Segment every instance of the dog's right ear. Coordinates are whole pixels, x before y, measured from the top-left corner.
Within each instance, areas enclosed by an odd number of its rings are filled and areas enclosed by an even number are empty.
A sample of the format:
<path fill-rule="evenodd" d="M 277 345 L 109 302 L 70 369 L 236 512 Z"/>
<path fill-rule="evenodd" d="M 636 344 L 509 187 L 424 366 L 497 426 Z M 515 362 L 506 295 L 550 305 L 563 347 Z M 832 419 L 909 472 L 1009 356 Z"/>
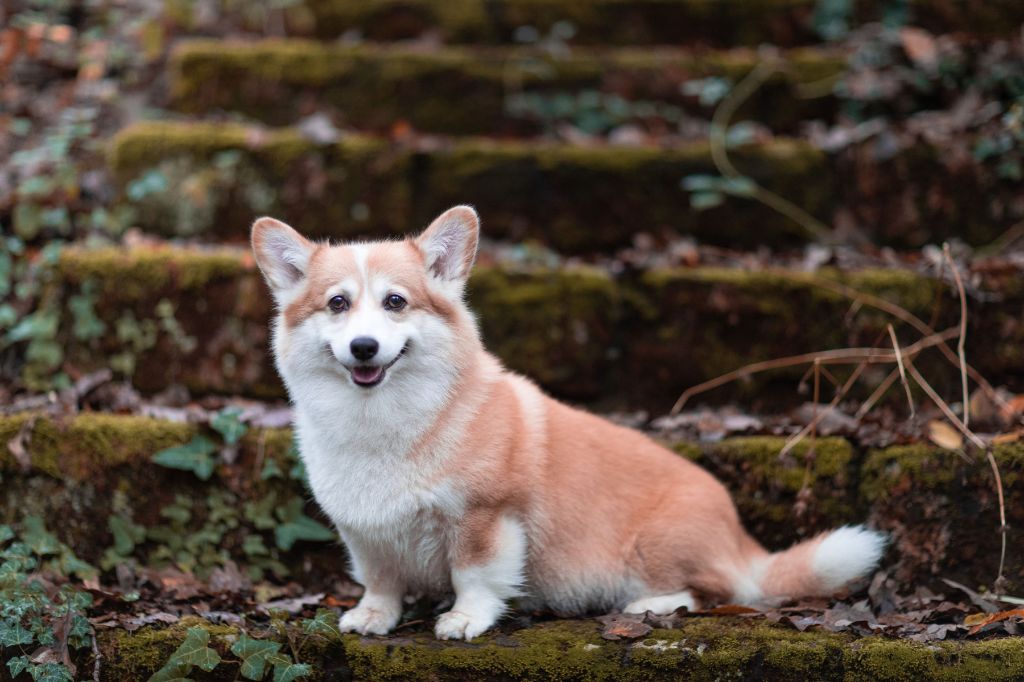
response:
<path fill-rule="evenodd" d="M 305 278 L 315 246 L 291 227 L 284 223 L 269 217 L 263 217 L 256 220 L 252 226 L 251 239 L 255 259 L 265 278 L 276 296 L 293 288 Z"/>

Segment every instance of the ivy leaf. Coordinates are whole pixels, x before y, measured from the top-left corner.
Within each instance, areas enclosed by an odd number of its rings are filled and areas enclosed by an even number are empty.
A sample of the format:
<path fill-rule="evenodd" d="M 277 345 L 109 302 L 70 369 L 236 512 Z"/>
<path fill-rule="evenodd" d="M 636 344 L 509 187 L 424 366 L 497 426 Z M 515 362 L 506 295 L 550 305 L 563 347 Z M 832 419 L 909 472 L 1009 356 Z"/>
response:
<path fill-rule="evenodd" d="M 208 480 L 214 471 L 215 460 L 212 456 L 217 450 L 217 446 L 209 439 L 201 435 L 196 435 L 190 442 L 184 445 L 165 449 L 158 452 L 153 456 L 153 462 L 169 468 L 191 471 L 202 480 Z"/>
<path fill-rule="evenodd" d="M 122 556 L 130 556 L 138 543 L 144 541 L 146 533 L 144 527 L 134 523 L 123 515 L 111 515 L 108 519 L 108 527 L 113 535 L 115 552 Z"/>
<path fill-rule="evenodd" d="M 193 667 L 198 667 L 207 672 L 211 672 L 221 661 L 219 654 L 208 646 L 210 635 L 204 628 L 194 627 L 187 630 L 185 640 L 171 656 L 165 665 L 150 678 L 149 682 L 167 682 L 185 677 Z"/>
<path fill-rule="evenodd" d="M 332 530 L 308 516 L 302 515 L 295 520 L 278 526 L 275 530 L 275 537 L 276 543 L 281 550 L 289 551 L 296 541 L 314 541 L 323 542 L 335 539 L 335 535 Z"/>
<path fill-rule="evenodd" d="M 29 669 L 31 665 L 30 660 L 28 656 L 23 655 L 11 659 L 6 663 L 12 678 L 16 678 L 21 673 Z"/>
<path fill-rule="evenodd" d="M 69 669 L 62 664 L 50 662 L 32 666 L 29 671 L 32 677 L 35 682 L 73 682 L 73 677 Z"/>
<path fill-rule="evenodd" d="M 38 516 L 26 516 L 22 524 L 21 540 L 38 556 L 46 556 L 58 554 L 61 548 L 60 543 L 55 536 L 48 531 L 42 518 Z"/>
<path fill-rule="evenodd" d="M 31 644 L 34 639 L 33 634 L 27 629 L 23 627 L 20 621 L 2 620 L 0 623 L 0 647 L 10 647 Z"/>
<path fill-rule="evenodd" d="M 263 678 L 268 660 L 280 651 L 281 644 L 272 641 L 256 640 L 243 633 L 231 648 L 231 652 L 238 656 L 242 659 L 240 674 L 247 679 L 259 681 Z"/>
<path fill-rule="evenodd" d="M 286 551 L 290 550 L 294 543 L 301 540 L 310 541 L 329 541 L 335 539 L 335 534 L 331 529 L 304 514 L 303 509 L 303 499 L 296 497 L 289 500 L 283 507 L 279 507 L 276 511 L 277 515 L 281 522 L 274 529 L 276 543 L 279 549 Z"/>
<path fill-rule="evenodd" d="M 0 545 L 4 544 L 15 537 L 15 534 L 11 527 L 7 525 L 0 525 Z"/>
<path fill-rule="evenodd" d="M 226 445 L 235 445 L 247 431 L 248 427 L 241 422 L 239 418 L 242 412 L 239 408 L 233 407 L 229 407 L 220 411 L 210 422 L 210 426 L 223 436 Z"/>
<path fill-rule="evenodd" d="M 690 201 L 691 207 L 698 211 L 712 208 L 720 205 L 724 202 L 724 197 L 721 193 L 715 192 L 696 192 L 690 195 Z"/>
<path fill-rule="evenodd" d="M 260 476 L 260 480 L 268 480 L 272 478 L 283 478 L 284 474 L 276 460 L 272 457 L 268 457 L 265 461 Z"/>
<path fill-rule="evenodd" d="M 341 635 L 338 625 L 338 619 L 335 613 L 326 609 L 319 609 L 314 618 L 305 621 L 303 627 L 304 634 L 311 635 L 315 634 L 334 639 L 340 639 Z"/>
<path fill-rule="evenodd" d="M 274 682 L 292 682 L 297 679 L 308 676 L 312 673 L 312 669 L 310 665 L 306 664 L 298 664 L 293 662 L 289 659 L 288 661 L 277 661 L 274 665 L 274 674 L 273 678 Z"/>

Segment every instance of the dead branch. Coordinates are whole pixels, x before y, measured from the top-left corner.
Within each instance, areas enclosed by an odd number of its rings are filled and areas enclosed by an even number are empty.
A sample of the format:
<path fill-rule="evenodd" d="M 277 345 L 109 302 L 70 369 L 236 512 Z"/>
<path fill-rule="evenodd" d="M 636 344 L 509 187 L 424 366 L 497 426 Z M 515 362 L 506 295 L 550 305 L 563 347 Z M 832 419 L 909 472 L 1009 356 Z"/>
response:
<path fill-rule="evenodd" d="M 903 385 L 908 403 L 911 419 L 916 414 L 909 384 L 906 378 L 905 367 L 893 326 L 891 323 L 886 326 L 893 345 L 897 360 L 897 365 L 900 378 Z"/>
<path fill-rule="evenodd" d="M 896 355 L 892 350 L 881 348 L 846 348 L 823 351 L 818 351 L 753 363 L 701 383 L 688 389 L 682 393 L 670 411 L 671 415 L 678 414 L 688 400 L 694 396 L 727 384 L 742 378 L 766 371 L 798 366 L 818 361 L 822 364 L 850 364 L 856 362 L 864 362 L 868 364 L 883 364 L 896 362 Z M 941 332 L 937 332 L 904 349 L 903 354 L 905 358 L 914 356 L 927 348 L 940 345 L 958 333 L 958 328 L 952 328 Z"/>
<path fill-rule="evenodd" d="M 948 243 L 943 243 L 943 250 L 944 256 L 952 271 L 956 285 L 960 302 L 960 332 L 958 342 L 958 352 L 961 374 L 963 401 L 963 420 L 965 426 L 969 426 L 969 392 L 966 362 L 965 346 L 967 326 L 967 304 L 965 291 L 959 271 L 952 257 Z"/>
<path fill-rule="evenodd" d="M 821 278 L 813 278 L 809 280 L 815 285 L 883 311 L 912 326 L 923 335 L 930 336 L 936 333 L 932 327 L 919 318 L 900 306 L 873 295 L 864 293 L 842 284 Z M 968 374 L 991 400 L 998 406 L 1004 409 L 1008 407 L 1006 402 L 989 382 L 971 365 L 967 363 L 966 368 Z M 960 358 L 943 342 L 936 347 L 950 363 L 960 367 Z"/>
<path fill-rule="evenodd" d="M 993 454 L 989 449 L 986 454 L 992 469 L 996 482 L 1000 517 L 1001 553 L 998 573 L 995 585 L 996 592 L 1000 593 L 1005 582 L 1004 573 L 1004 569 L 1007 546 L 1007 539 L 1008 527 L 1006 521 L 1005 511 L 1004 494 L 1000 472 Z"/>
<path fill-rule="evenodd" d="M 979 449 L 985 449 L 985 444 L 977 435 L 972 432 L 954 412 L 920 373 L 908 358 L 907 369 L 916 382 L 925 392 L 953 425 Z"/>

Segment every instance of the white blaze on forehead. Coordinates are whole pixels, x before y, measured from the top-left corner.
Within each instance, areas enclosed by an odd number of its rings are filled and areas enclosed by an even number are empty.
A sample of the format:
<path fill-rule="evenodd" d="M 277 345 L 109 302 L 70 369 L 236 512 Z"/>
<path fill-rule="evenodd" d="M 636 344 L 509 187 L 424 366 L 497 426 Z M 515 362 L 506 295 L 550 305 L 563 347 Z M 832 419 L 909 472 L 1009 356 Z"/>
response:
<path fill-rule="evenodd" d="M 370 293 L 370 281 L 367 263 L 370 249 L 370 245 L 366 244 L 352 244 L 350 247 L 353 253 L 360 284 L 360 297 L 364 298 Z"/>

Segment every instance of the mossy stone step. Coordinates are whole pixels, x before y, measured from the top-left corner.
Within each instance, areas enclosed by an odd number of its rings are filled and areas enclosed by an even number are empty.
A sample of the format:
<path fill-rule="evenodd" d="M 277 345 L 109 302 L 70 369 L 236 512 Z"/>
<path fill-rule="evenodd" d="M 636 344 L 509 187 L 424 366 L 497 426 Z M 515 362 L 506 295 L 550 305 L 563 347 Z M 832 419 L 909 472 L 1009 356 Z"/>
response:
<path fill-rule="evenodd" d="M 501 263 L 477 267 L 469 282 L 469 303 L 478 315 L 486 345 L 512 368 L 528 375 L 559 397 L 614 407 L 637 406 L 664 412 L 683 389 L 752 362 L 807 352 L 876 343 L 890 318 L 865 306 L 850 318 L 851 301 L 822 286 L 838 281 L 901 306 L 942 329 L 955 325 L 960 311 L 955 297 L 939 281 L 898 270 L 753 271 L 714 267 L 667 269 L 613 276 L 595 267 L 530 268 Z M 258 397 L 282 397 L 283 390 L 271 362 L 268 340 L 272 301 L 248 251 L 220 248 L 211 250 L 164 246 L 129 249 L 68 248 L 62 252 L 44 301 L 62 320 L 55 339 L 64 350 L 64 360 L 82 372 L 110 365 L 126 375 L 144 392 L 156 392 L 178 382 L 197 394 L 238 393 Z M 1024 296 L 1017 277 L 1018 289 L 995 289 L 1002 300 L 972 303 L 968 335 L 972 360 L 991 381 L 1017 386 L 1021 379 L 1020 351 L 1024 330 L 1012 322 Z M 740 396 L 781 406 L 796 400 L 794 372 L 761 376 L 722 389 L 714 397 Z M 942 371 L 929 375 L 940 390 L 958 390 L 959 376 L 949 365 L 938 364 Z M 89 309 L 100 325 L 87 325 L 88 336 L 74 321 Z M 28 380 L 48 369 L 29 362 L 22 370 Z M 63 303 L 78 295 L 84 299 L 74 312 Z"/>
<path fill-rule="evenodd" d="M 198 233 L 208 237 L 245 238 L 254 215 L 271 212 L 304 231 L 335 237 L 399 235 L 424 225 L 452 204 L 471 203 L 481 211 L 488 238 L 538 240 L 563 253 L 598 252 L 629 245 L 636 232 L 695 235 L 703 241 L 734 246 L 799 244 L 806 239 L 790 221 L 749 201 L 737 200 L 705 213 L 692 211 L 680 181 L 687 175 L 716 173 L 707 143 L 696 143 L 672 149 L 637 147 L 590 147 L 467 139 L 434 145 L 391 143 L 380 139 L 351 135 L 332 145 L 316 145 L 291 128 L 263 131 L 238 125 L 143 123 L 122 130 L 111 143 L 109 160 L 121 183 L 128 184 L 154 168 L 168 181 L 169 189 L 137 201 L 143 228 L 160 233 Z M 732 155 L 737 168 L 813 213 L 825 216 L 831 197 L 831 182 L 823 154 L 804 143 L 782 139 L 738 149 Z"/>
<path fill-rule="evenodd" d="M 233 124 L 148 122 L 125 127 L 110 143 L 109 162 L 139 212 L 138 224 L 152 232 L 244 240 L 254 215 L 273 213 L 305 231 L 336 237 L 371 237 L 405 233 L 424 225 L 452 204 L 472 203 L 480 210 L 488 237 L 509 240 L 536 240 L 564 254 L 605 254 L 631 244 L 638 232 L 668 238 L 689 234 L 704 243 L 732 248 L 792 248 L 816 239 L 801 225 L 749 197 L 729 197 L 719 206 L 702 212 L 693 208 L 681 182 L 688 176 L 718 174 L 708 143 L 694 142 L 673 147 L 565 145 L 539 141 L 501 141 L 477 138 L 388 140 L 347 134 L 334 144 L 317 144 L 295 128 L 271 129 Z M 852 214 L 865 237 L 878 244 L 911 249 L 951 237 L 982 246 L 1002 235 L 1013 219 L 1001 209 L 1015 198 L 1016 186 L 999 180 L 978 165 L 947 167 L 940 150 L 923 142 L 881 161 L 867 144 L 831 158 L 805 141 L 778 138 L 729 151 L 737 170 L 827 223 L 837 214 Z M 155 172 L 161 181 L 134 183 L 149 178 Z"/>
<path fill-rule="evenodd" d="M 307 35 L 332 40 L 346 34 L 356 34 L 372 40 L 402 40 L 434 33 L 451 42 L 507 43 L 524 37 L 520 27 L 535 28 L 539 37 L 556 34 L 581 44 L 641 44 L 758 45 L 764 43 L 791 45 L 814 43 L 821 39 L 812 26 L 817 0 L 493 0 L 304 0 L 289 5 L 283 14 L 289 35 Z M 910 0 L 913 21 L 935 32 L 968 31 L 991 35 L 1009 35 L 1024 18 L 1024 11 L 1016 0 L 994 0 L 982 4 L 968 0 Z M 854 21 L 877 20 L 883 16 L 885 0 L 857 0 L 854 4 Z M 177 2 L 171 16 L 188 27 L 197 6 Z M 559 32 L 569 27 L 571 35 Z M 262 31 L 263 24 L 252 27 Z"/>
<path fill-rule="evenodd" d="M 970 462 L 956 453 L 926 445 L 863 449 L 837 437 L 802 442 L 786 457 L 779 458 L 787 439 L 775 436 L 730 437 L 718 443 L 668 442 L 668 446 L 712 472 L 732 493 L 746 528 L 767 547 L 777 550 L 838 525 L 867 521 L 891 534 L 892 548 L 883 566 L 902 585 L 943 587 L 940 578 L 952 578 L 972 586 L 990 584 L 998 572 L 1000 548 L 998 503 L 995 483 L 984 457 Z M 25 446 L 32 466 L 26 474 L 8 450 L 0 451 L 0 473 L 7 494 L 0 509 L 0 523 L 15 522 L 27 513 L 39 516 L 84 559 L 95 563 L 114 540 L 106 521 L 114 512 L 146 528 L 167 522 L 160 511 L 182 494 L 191 501 L 194 522 L 201 527 L 211 491 L 230 492 L 238 509 L 273 492 L 309 497 L 295 479 L 262 476 L 270 459 L 279 471 L 290 470 L 292 435 L 289 429 L 252 428 L 242 439 L 231 463 L 220 460 L 210 481 L 200 482 L 191 473 L 169 469 L 151 462 L 157 450 L 186 444 L 199 430 L 196 426 L 143 417 L 87 413 L 60 419 L 36 417 Z M 1024 443 L 998 445 L 993 452 L 1002 476 L 1008 525 L 1017 529 L 1024 523 Z M 303 546 L 302 558 L 318 572 L 340 575 L 344 565 L 335 543 Z M 1024 585 L 1024 551 L 1011 533 L 1005 572 L 1012 587 Z M 0 417 L 0 443 L 12 441 L 32 415 Z M 235 536 L 223 546 L 239 551 L 243 539 Z M 283 556 L 282 560 L 301 567 L 304 562 Z"/>
<path fill-rule="evenodd" d="M 641 639 L 612 641 L 600 638 L 600 625 L 594 620 L 541 622 L 525 628 L 485 635 L 470 642 L 439 642 L 426 633 L 398 634 L 386 637 L 360 637 L 356 635 L 303 636 L 300 622 L 284 623 L 262 634 L 249 627 L 249 635 L 264 637 L 288 644 L 284 633 L 293 632 L 299 660 L 314 666 L 314 679 L 395 680 L 711 680 L 842 680 L 846 682 L 877 682 L 949 680 L 1015 680 L 1024 676 L 1024 638 L 1016 637 L 984 641 L 942 642 L 928 645 L 907 641 L 815 631 L 801 632 L 762 622 L 722 617 L 691 618 L 677 629 L 656 629 Z M 238 626 L 214 625 L 192 616 L 169 628 L 147 627 L 131 633 L 120 630 L 100 631 L 101 680 L 143 679 L 157 671 L 183 641 L 188 628 L 201 628 L 209 633 L 209 644 L 224 660 L 204 680 L 236 680 L 239 665 L 228 651 L 243 631 Z"/>
<path fill-rule="evenodd" d="M 715 105 L 702 105 L 699 96 L 682 92 L 684 83 L 712 77 L 736 83 L 760 61 L 754 50 L 696 52 L 671 49 L 574 50 L 564 56 L 522 48 L 441 48 L 430 50 L 388 45 L 332 45 L 299 40 L 273 40 L 246 42 L 201 40 L 181 42 L 170 56 L 172 98 L 177 109 L 193 114 L 219 109 L 238 112 L 274 126 L 291 123 L 310 111 L 332 110 L 347 127 L 387 131 L 403 121 L 420 131 L 462 135 L 535 133 L 568 121 L 596 134 L 634 120 L 660 121 L 671 130 L 688 117 L 709 119 Z M 733 118 L 762 121 L 777 132 L 795 132 L 800 121 L 831 116 L 836 102 L 828 98 L 808 99 L 797 96 L 800 85 L 824 82 L 840 73 L 845 63 L 842 56 L 810 49 L 785 52 L 779 76 L 768 81 Z"/>

